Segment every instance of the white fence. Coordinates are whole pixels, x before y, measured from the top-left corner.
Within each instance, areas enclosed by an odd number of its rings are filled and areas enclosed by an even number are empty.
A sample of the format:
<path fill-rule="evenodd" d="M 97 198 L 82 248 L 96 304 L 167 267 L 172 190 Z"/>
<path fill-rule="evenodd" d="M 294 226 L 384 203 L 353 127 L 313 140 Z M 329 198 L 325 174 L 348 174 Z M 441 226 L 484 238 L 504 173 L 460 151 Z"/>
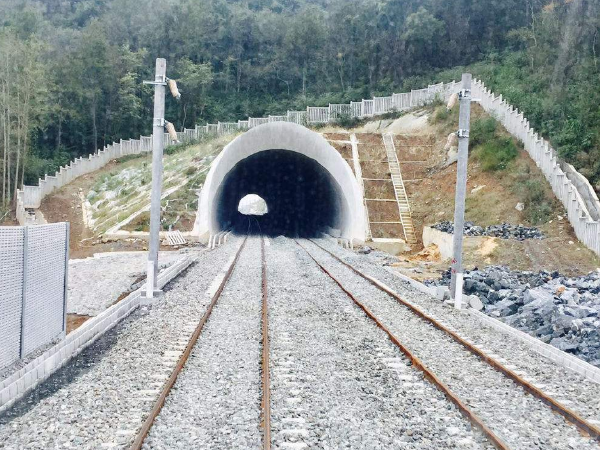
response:
<path fill-rule="evenodd" d="M 524 142 L 526 149 L 549 181 L 553 190 L 568 211 L 568 216 L 578 238 L 600 256 L 600 224 L 592 219 L 582 197 L 575 186 L 567 177 L 560 167 L 555 150 L 532 129 L 523 114 L 485 88 L 481 81 L 473 80 L 473 97 L 478 99 L 485 110 L 496 117 L 506 128 L 512 134 Z M 429 87 L 418 90 L 344 104 L 331 104 L 327 107 L 307 107 L 306 111 L 288 111 L 285 115 L 260 118 L 250 118 L 233 123 L 220 122 L 178 132 L 178 140 L 185 143 L 195 141 L 204 136 L 213 136 L 241 131 L 266 123 L 277 121 L 286 121 L 304 125 L 323 123 L 337 120 L 341 117 L 347 115 L 352 118 L 366 118 L 395 111 L 400 111 L 424 105 L 438 98 L 445 100 L 453 93 L 460 89 L 460 82 L 452 82 L 427 86 Z M 26 210 L 38 208 L 43 198 L 55 189 L 61 187 L 81 175 L 95 171 L 113 159 L 123 156 L 152 151 L 152 137 L 141 136 L 139 140 L 119 141 L 86 158 L 78 158 L 52 176 L 46 175 L 44 179 L 39 179 L 39 186 L 24 186 L 17 196 L 17 217 L 20 224 L 35 223 L 35 219 Z M 166 132 L 164 136 L 166 146 L 175 144 Z"/>
<path fill-rule="evenodd" d="M 43 346 L 64 335 L 66 328 L 66 305 L 69 227 L 66 222 L 32 227 L 0 227 L 0 370 L 21 359 Z"/>
<path fill-rule="evenodd" d="M 284 115 L 261 118 L 250 118 L 236 122 L 220 122 L 178 132 L 178 140 L 183 143 L 194 142 L 205 136 L 214 136 L 239 132 L 268 122 L 285 121 L 305 125 L 330 122 L 346 115 L 353 118 L 364 118 L 395 111 L 399 111 L 422 105 L 432 100 L 438 95 L 442 100 L 458 89 L 458 83 L 452 82 L 446 84 L 442 83 L 408 93 L 397 94 L 387 97 L 377 97 L 372 100 L 364 100 L 347 104 L 332 104 L 327 107 L 307 107 L 306 111 L 289 111 Z M 123 156 L 143 153 L 152 151 L 152 136 L 142 136 L 135 140 L 121 140 L 85 158 L 77 158 L 67 166 L 61 168 L 54 176 L 47 175 L 39 181 L 38 186 L 23 186 L 23 190 L 18 190 L 16 210 L 17 218 L 21 225 L 36 224 L 36 219 L 31 210 L 37 209 L 45 197 L 55 190 L 67 184 L 79 176 L 93 172 L 106 165 L 109 161 Z M 176 144 L 166 132 L 164 138 L 165 147 Z"/>
<path fill-rule="evenodd" d="M 550 184 L 556 196 L 562 203 L 567 211 L 568 217 L 578 239 L 600 256 L 600 223 L 592 219 L 585 202 L 575 186 L 568 178 L 560 166 L 556 151 L 551 147 L 549 143 L 538 135 L 521 112 L 504 101 L 501 95 L 497 97 L 485 87 L 481 81 L 474 80 L 472 91 L 473 97 L 479 99 L 480 103 L 484 109 L 502 123 L 509 132 L 523 142 L 526 150 L 539 167 Z"/>

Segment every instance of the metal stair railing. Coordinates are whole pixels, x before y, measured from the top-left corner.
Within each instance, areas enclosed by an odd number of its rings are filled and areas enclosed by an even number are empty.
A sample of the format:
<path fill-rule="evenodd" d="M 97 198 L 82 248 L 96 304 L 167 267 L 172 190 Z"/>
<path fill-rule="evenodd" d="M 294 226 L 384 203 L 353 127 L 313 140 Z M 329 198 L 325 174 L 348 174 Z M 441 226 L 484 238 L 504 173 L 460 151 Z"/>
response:
<path fill-rule="evenodd" d="M 397 156 L 393 136 L 389 133 L 383 134 L 383 139 L 386 150 L 388 163 L 392 180 L 395 195 L 399 210 L 400 219 L 403 229 L 405 239 L 407 243 L 413 244 L 417 242 L 413 224 L 409 201 L 401 172 L 399 161 Z"/>

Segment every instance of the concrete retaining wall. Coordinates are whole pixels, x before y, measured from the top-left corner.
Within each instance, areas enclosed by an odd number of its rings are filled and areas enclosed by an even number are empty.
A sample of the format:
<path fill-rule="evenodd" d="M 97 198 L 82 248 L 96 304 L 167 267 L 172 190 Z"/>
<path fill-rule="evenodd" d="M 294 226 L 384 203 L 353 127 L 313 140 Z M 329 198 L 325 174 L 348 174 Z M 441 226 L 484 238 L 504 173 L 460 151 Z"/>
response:
<path fill-rule="evenodd" d="M 424 225 L 422 238 L 424 247 L 434 244 L 437 246 L 443 261 L 452 259 L 453 253 L 453 235 L 435 229 Z"/>

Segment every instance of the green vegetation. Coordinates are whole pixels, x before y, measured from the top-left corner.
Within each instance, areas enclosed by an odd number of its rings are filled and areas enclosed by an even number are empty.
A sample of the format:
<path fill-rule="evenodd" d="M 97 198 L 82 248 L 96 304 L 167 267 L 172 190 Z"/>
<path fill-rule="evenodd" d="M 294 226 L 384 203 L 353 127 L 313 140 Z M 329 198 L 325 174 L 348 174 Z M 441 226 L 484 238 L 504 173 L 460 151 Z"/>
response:
<path fill-rule="evenodd" d="M 512 182 L 513 190 L 525 206 L 524 213 L 526 219 L 530 224 L 535 225 L 543 224 L 548 222 L 556 211 L 558 211 L 560 206 L 550 189 L 546 181 L 540 173 L 533 175 L 528 165 L 520 165 L 515 168 Z"/>
<path fill-rule="evenodd" d="M 183 94 L 181 101 L 168 100 L 166 116 L 179 129 L 206 122 L 229 121 L 329 104 L 420 88 L 429 83 L 458 79 L 465 68 L 522 110 L 536 128 L 595 185 L 600 188 L 600 71 L 598 64 L 600 25 L 600 2 L 582 0 L 355 0 L 349 9 L 347 0 L 174 0 L 159 2 L 148 0 L 3 0 L 0 4 L 0 152 L 3 204 L 12 198 L 16 184 L 37 182 L 38 177 L 116 140 L 151 133 L 152 87 L 142 85 L 142 80 L 153 78 L 154 58 L 167 57 L 169 76 L 178 80 Z M 505 166 L 514 152 L 504 142 L 480 151 L 492 170 Z M 181 151 L 175 146 L 167 152 Z"/>
<path fill-rule="evenodd" d="M 96 233 L 103 233 L 115 225 L 135 214 L 141 213 L 122 228 L 131 231 L 148 231 L 147 213 L 139 212 L 150 203 L 150 174 L 149 154 L 144 157 L 135 159 L 98 178 L 86 197 L 92 208 L 92 227 Z M 198 205 L 196 191 L 202 186 L 212 158 L 231 140 L 233 136 L 224 136 L 219 138 L 207 139 L 198 144 L 177 147 L 177 152 L 171 152 L 164 157 L 163 194 L 170 189 L 176 189 L 162 201 L 162 212 L 161 227 L 166 230 L 171 226 L 185 230 L 193 226 Z"/>
<path fill-rule="evenodd" d="M 86 155 L 111 142 L 151 133 L 152 87 L 142 85 L 142 80 L 153 79 L 154 59 L 159 56 L 167 58 L 169 76 L 178 80 L 183 94 L 180 102 L 168 100 L 166 116 L 179 129 L 206 122 L 235 121 L 243 117 L 277 114 L 294 109 L 345 102 L 422 86 L 421 78 L 436 71 L 481 60 L 485 55 L 502 51 L 511 41 L 510 31 L 529 26 L 533 15 L 543 6 L 519 0 L 460 0 L 356 0 L 348 7 L 348 0 L 172 0 L 159 2 L 150 0 L 1 0 L 0 7 L 0 159 L 3 176 L 2 197 L 10 200 L 16 184 L 33 183 L 45 172 L 51 173 L 74 157 Z"/>
<path fill-rule="evenodd" d="M 513 138 L 508 136 L 503 136 L 498 133 L 498 122 L 492 117 L 488 117 L 475 120 L 472 125 L 471 136 L 471 154 L 477 158 L 480 162 L 484 171 L 494 171 L 503 170 L 507 168 L 510 162 L 516 158 L 518 154 L 518 150 Z"/>
<path fill-rule="evenodd" d="M 352 117 L 348 114 L 339 114 L 336 120 L 336 124 L 339 126 L 343 128 L 350 129 L 355 128 L 359 126 L 361 121 L 357 118 L 356 117 Z"/>

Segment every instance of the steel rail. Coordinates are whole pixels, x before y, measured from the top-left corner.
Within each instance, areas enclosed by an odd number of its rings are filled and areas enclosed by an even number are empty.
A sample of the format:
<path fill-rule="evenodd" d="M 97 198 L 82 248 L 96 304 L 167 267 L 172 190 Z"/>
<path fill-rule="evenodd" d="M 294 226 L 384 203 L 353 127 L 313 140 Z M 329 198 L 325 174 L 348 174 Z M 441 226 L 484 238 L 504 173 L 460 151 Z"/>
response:
<path fill-rule="evenodd" d="M 449 387 L 445 384 L 415 355 L 395 337 L 395 336 L 375 315 L 348 290 L 343 285 L 339 280 L 320 263 L 316 259 L 302 244 L 296 240 L 296 242 L 308 255 L 323 272 L 330 277 L 351 300 L 381 329 L 386 333 L 388 337 L 411 362 L 417 368 L 423 372 L 426 378 L 432 382 L 459 410 L 464 416 L 474 424 L 497 449 L 502 450 L 510 450 L 510 448 L 474 413 L 453 393 Z"/>
<path fill-rule="evenodd" d="M 230 278 L 236 265 L 240 255 L 244 248 L 248 238 L 246 237 L 240 246 L 236 254 L 232 263 L 228 269 L 216 292 L 215 292 L 207 309 L 193 332 L 183 353 L 179 359 L 169 378 L 161 390 L 160 394 L 149 415 L 144 422 L 134 441 L 130 447 L 130 450 L 141 450 L 144 442 L 156 418 L 159 414 L 166 400 L 178 377 L 186 363 L 213 309 L 221 295 L 227 282 Z"/>
<path fill-rule="evenodd" d="M 270 353 L 269 345 L 268 326 L 268 296 L 267 275 L 265 247 L 265 241 L 262 237 L 261 244 L 262 274 L 262 395 L 261 405 L 262 413 L 262 418 L 261 425 L 263 429 L 263 450 L 270 450 L 271 446 L 271 432 L 270 391 L 269 353 Z"/>
<path fill-rule="evenodd" d="M 470 352 L 510 379 L 526 391 L 540 400 L 554 411 L 562 416 L 569 422 L 576 426 L 582 434 L 587 435 L 600 442 L 600 429 L 587 421 L 575 412 L 562 404 L 545 393 L 537 387 L 524 379 L 512 370 L 506 367 L 498 361 L 485 353 L 445 326 L 410 303 L 402 298 L 388 287 L 374 278 L 361 272 L 353 266 L 347 263 L 312 239 L 310 240 L 313 244 L 328 254 L 343 265 L 373 285 L 393 298 L 401 304 L 406 307 L 423 320 L 431 324 L 438 329 L 446 333 Z"/>

